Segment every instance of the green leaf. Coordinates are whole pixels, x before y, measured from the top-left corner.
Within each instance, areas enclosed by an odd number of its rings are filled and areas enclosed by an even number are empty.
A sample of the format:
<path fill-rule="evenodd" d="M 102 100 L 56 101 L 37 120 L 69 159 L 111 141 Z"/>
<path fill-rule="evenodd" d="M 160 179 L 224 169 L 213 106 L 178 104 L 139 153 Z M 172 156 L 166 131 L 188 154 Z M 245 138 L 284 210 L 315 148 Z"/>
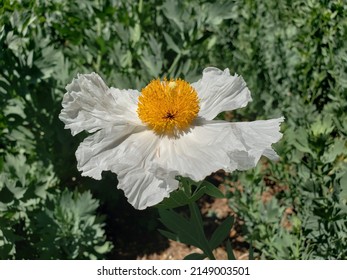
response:
<path fill-rule="evenodd" d="M 203 232 L 203 222 L 200 211 L 196 204 L 194 203 L 190 203 L 189 205 L 191 216 L 190 221 L 195 227 L 198 231 Z"/>
<path fill-rule="evenodd" d="M 178 241 L 179 243 L 179 239 L 177 235 L 171 232 L 159 229 L 158 230 L 162 235 L 171 240 Z"/>
<path fill-rule="evenodd" d="M 204 194 L 206 193 L 207 185 L 211 189 L 210 193 L 215 197 L 221 197 L 222 193 L 213 185 L 207 182 L 201 181 L 203 182 L 196 182 L 190 179 L 191 178 L 180 177 L 179 180 L 181 183 L 181 188 L 178 190 L 171 193 L 169 197 L 164 199 L 161 203 L 156 206 L 157 208 L 168 209 L 180 207 L 196 201 Z M 192 186 L 196 186 L 195 190 L 192 195 Z"/>
<path fill-rule="evenodd" d="M 158 77 L 160 74 L 162 67 L 162 60 L 155 56 L 155 54 L 152 54 L 148 48 L 146 48 L 143 50 L 143 54 L 140 59 L 141 59 L 142 62 L 147 69 L 146 69 L 151 76 L 154 77 Z"/>
<path fill-rule="evenodd" d="M 17 182 L 10 180 L 12 181 L 8 181 L 7 187 L 13 195 L 15 198 L 19 200 L 23 198 L 24 195 L 28 189 L 25 186 L 24 188 L 20 187 L 16 187 L 15 184 Z"/>
<path fill-rule="evenodd" d="M 198 200 L 200 198 L 205 194 L 206 187 L 204 186 L 200 187 L 199 186 L 198 190 L 196 190 L 192 196 L 191 195 L 190 202 L 194 202 Z"/>
<path fill-rule="evenodd" d="M 201 215 L 199 210 L 195 203 L 189 204 L 191 216 L 189 221 L 173 211 L 174 210 L 159 209 L 160 220 L 172 233 L 168 234 L 165 230 L 161 233 L 170 238 L 175 238 L 176 236 L 179 241 L 186 244 L 195 246 L 201 249 L 210 259 L 214 259 L 213 253 L 205 236 Z"/>
<path fill-rule="evenodd" d="M 347 202 L 347 172 L 345 172 L 345 174 L 341 177 L 340 182 L 341 189 L 340 196 L 341 198 Z"/>
<path fill-rule="evenodd" d="M 181 242 L 201 248 L 202 244 L 200 236 L 198 236 L 196 230 L 192 224 L 187 220 L 173 211 L 171 210 L 159 209 L 159 211 L 160 221 L 169 229 L 174 233 L 176 234 L 180 241 Z"/>
<path fill-rule="evenodd" d="M 317 119 L 311 126 L 311 131 L 313 135 L 317 136 L 321 134 L 324 135 L 324 134 L 328 134 L 332 132 L 334 128 L 333 121 L 331 117 L 332 116 L 326 115 L 325 117 L 321 119 Z"/>
<path fill-rule="evenodd" d="M 234 221 L 234 218 L 230 216 L 224 220 L 217 228 L 212 235 L 212 236 L 209 242 L 211 249 L 215 249 L 217 247 L 228 237 L 230 230 L 233 225 Z"/>
<path fill-rule="evenodd" d="M 190 198 L 188 198 L 184 191 L 185 190 L 180 189 L 180 190 L 175 191 L 170 194 L 170 197 L 164 199 L 161 203 L 157 205 L 158 208 L 167 209 L 175 208 L 180 207 L 186 205 L 191 201 Z"/>
<path fill-rule="evenodd" d="M 231 10 L 233 6 L 233 3 L 231 2 L 226 1 L 225 3 L 211 3 L 205 4 L 207 5 L 203 7 L 206 14 L 207 19 L 206 20 L 207 23 L 213 25 L 217 25 L 221 24 L 224 19 L 228 19 L 233 17 L 233 13 L 230 13 Z"/>
<path fill-rule="evenodd" d="M 205 180 L 202 184 L 206 187 L 205 192 L 207 194 L 213 197 L 218 198 L 225 198 L 225 195 L 214 185 L 206 181 Z"/>
<path fill-rule="evenodd" d="M 227 252 L 228 260 L 236 260 L 236 258 L 233 252 L 230 240 L 228 239 L 226 243 L 226 248 Z"/>
<path fill-rule="evenodd" d="M 287 134 L 287 140 L 289 144 L 294 146 L 299 151 L 308 153 L 313 154 L 313 153 L 309 146 L 308 138 L 308 134 L 306 130 L 304 128 L 300 127 L 296 129 L 290 128 L 288 128 L 287 131 L 286 136 Z"/>
<path fill-rule="evenodd" d="M 110 251 L 112 248 L 113 247 L 111 242 L 105 242 L 105 243 L 99 246 L 94 246 L 95 251 L 100 254 L 104 254 Z"/>
<path fill-rule="evenodd" d="M 181 52 L 179 47 L 178 47 L 174 41 L 171 36 L 164 31 L 163 34 L 166 41 L 168 45 L 168 47 L 175 51 L 176 53 L 180 53 Z"/>
<path fill-rule="evenodd" d="M 346 141 L 341 139 L 336 139 L 335 142 L 326 149 L 321 159 L 324 163 L 330 163 L 334 161 L 335 161 L 336 157 L 337 157 L 342 154 L 346 154 Z"/>
<path fill-rule="evenodd" d="M 203 226 L 203 221 L 201 215 L 200 210 L 197 206 L 196 203 L 190 203 L 189 205 L 191 217 L 190 216 L 190 221 L 194 230 L 195 230 L 196 234 L 196 236 L 201 244 L 199 248 L 203 250 L 203 251 L 210 259 L 214 259 L 214 256 L 211 249 L 205 234 Z"/>
<path fill-rule="evenodd" d="M 254 255 L 253 244 L 252 239 L 250 243 L 249 254 L 249 260 L 254 260 Z"/>
<path fill-rule="evenodd" d="M 205 254 L 193 253 L 188 255 L 183 259 L 186 260 L 202 260 L 206 258 L 207 256 Z"/>

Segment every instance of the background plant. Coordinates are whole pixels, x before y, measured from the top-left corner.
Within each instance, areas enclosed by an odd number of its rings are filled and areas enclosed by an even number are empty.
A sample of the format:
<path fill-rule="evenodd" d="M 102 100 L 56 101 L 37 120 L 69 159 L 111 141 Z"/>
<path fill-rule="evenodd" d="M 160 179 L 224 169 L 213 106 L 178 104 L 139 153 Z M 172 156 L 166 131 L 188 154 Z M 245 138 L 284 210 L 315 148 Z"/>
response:
<path fill-rule="evenodd" d="M 252 240 L 261 257 L 273 259 L 345 259 L 347 255 L 346 214 L 347 175 L 346 122 L 346 65 L 347 5 L 342 1 L 283 1 L 279 4 L 275 1 L 239 1 L 234 5 L 233 22 L 239 27 L 228 44 L 236 49 L 230 58 L 237 65 L 236 70 L 244 75 L 254 95 L 253 107 L 240 117 L 249 116 L 252 112 L 266 116 L 275 116 L 281 112 L 286 118 L 283 141 L 277 146 L 281 159 L 279 163 L 268 163 L 252 172 L 231 174 L 231 178 L 238 186 L 230 195 L 230 205 L 245 222 L 244 228 L 248 240 Z M 243 13 L 246 9 L 252 13 Z"/>
<path fill-rule="evenodd" d="M 65 87 L 77 73 L 99 72 L 109 84 L 121 88 L 140 88 L 153 78 L 165 76 L 181 77 L 194 82 L 206 66 L 228 67 L 244 77 L 252 93 L 253 101 L 247 108 L 219 116 L 233 121 L 263 119 L 284 115 L 286 120 L 283 126 L 284 138 L 276 147 L 281 159 L 278 163 L 264 162 L 248 172 L 236 172 L 227 176 L 224 184 L 229 190 L 229 203 L 242 227 L 242 234 L 247 242 L 253 244 L 256 257 L 270 259 L 345 259 L 347 254 L 347 221 L 346 217 L 347 185 L 346 137 L 347 133 L 347 68 L 347 4 L 343 0 L 323 1 L 315 0 L 273 1 L 238 0 L 232 1 L 162 1 L 156 0 L 132 2 L 123 0 L 94 0 L 81 2 L 49 0 L 1 0 L 0 10 L 0 258 L 112 258 L 119 249 L 122 228 L 114 228 L 114 221 L 141 215 L 136 232 L 154 232 L 159 227 L 157 211 L 152 209 L 140 214 L 124 210 L 124 196 L 115 189 L 116 176 L 106 172 L 102 181 L 82 178 L 76 168 L 74 152 L 83 135 L 73 139 L 58 118 Z"/>

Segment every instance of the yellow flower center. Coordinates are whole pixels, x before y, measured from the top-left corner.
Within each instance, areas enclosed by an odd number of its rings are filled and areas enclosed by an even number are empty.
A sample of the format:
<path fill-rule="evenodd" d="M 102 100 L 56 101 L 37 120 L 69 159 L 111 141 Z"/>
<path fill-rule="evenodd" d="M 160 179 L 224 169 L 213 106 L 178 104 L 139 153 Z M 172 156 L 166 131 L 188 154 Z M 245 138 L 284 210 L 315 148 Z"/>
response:
<path fill-rule="evenodd" d="M 164 134 L 174 136 L 181 132 L 186 130 L 197 116 L 200 109 L 198 95 L 194 88 L 186 81 L 180 79 L 162 80 L 157 79 L 152 81 L 143 89 L 139 98 L 137 113 L 142 122 L 144 123 L 158 134 Z"/>

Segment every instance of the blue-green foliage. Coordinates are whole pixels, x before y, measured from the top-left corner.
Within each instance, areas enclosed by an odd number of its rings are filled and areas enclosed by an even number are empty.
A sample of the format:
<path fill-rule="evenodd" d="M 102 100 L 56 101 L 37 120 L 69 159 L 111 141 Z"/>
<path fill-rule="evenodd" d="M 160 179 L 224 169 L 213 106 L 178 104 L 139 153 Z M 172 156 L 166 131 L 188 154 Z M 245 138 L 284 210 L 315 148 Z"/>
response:
<path fill-rule="evenodd" d="M 0 176 L 0 258 L 11 258 L 66 259 L 99 258 L 111 248 L 111 244 L 105 241 L 104 231 L 100 219 L 94 214 L 99 204 L 96 200 L 92 198 L 90 192 L 79 193 L 74 194 L 66 190 L 62 193 L 57 190 L 58 181 L 54 174 L 52 165 L 43 165 L 41 161 L 36 161 L 29 165 L 22 149 L 17 156 L 6 154 L 4 158 L 6 163 L 3 167 Z"/>
<path fill-rule="evenodd" d="M 258 118 L 285 116 L 286 120 L 283 126 L 284 138 L 276 147 L 281 159 L 276 163 L 270 163 L 249 172 L 233 174 L 231 178 L 243 187 L 230 194 L 230 205 L 245 222 L 244 227 L 247 240 L 252 240 L 261 257 L 273 259 L 347 259 L 347 138 L 347 40 L 347 3 L 342 1 L 239 1 L 234 7 L 235 15 L 233 19 L 238 28 L 230 42 L 236 51 L 230 56 L 237 71 L 242 74 L 253 92 L 254 101 L 241 117 L 247 118 L 253 114 Z"/>
<path fill-rule="evenodd" d="M 52 0 L 2 0 L 0 9 L 0 258 L 103 258 L 111 249 L 98 214 L 98 201 L 86 190 L 91 183 L 85 184 L 76 168 L 74 152 L 83 135 L 73 138 L 58 119 L 64 88 L 77 73 L 97 72 L 113 87 L 140 89 L 153 78 L 165 76 L 178 76 L 194 82 L 206 66 L 228 67 L 244 77 L 252 93 L 253 101 L 247 108 L 233 112 L 233 120 L 251 121 L 284 115 L 286 119 L 282 127 L 284 135 L 283 140 L 275 146 L 282 160 L 276 163 L 267 162 L 248 172 L 232 173 L 230 177 L 235 190 L 229 194 L 231 207 L 243 221 L 245 240 L 254 244 L 256 257 L 275 259 L 328 258 L 346 258 L 347 150 L 346 146 L 347 126 L 347 3 L 341 0 L 280 1 L 270 0 L 263 1 L 249 0 L 221 1 L 197 0 L 184 1 L 140 0 L 136 2 L 123 0 L 60 1 Z M 101 184 L 95 180 L 93 190 L 101 188 Z"/>

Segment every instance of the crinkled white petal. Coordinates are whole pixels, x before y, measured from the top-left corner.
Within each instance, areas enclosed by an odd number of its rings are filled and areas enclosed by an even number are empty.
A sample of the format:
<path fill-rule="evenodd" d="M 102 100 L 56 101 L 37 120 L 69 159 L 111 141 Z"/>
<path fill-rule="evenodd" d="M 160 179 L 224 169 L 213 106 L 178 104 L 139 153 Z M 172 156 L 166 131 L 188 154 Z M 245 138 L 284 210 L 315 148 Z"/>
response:
<path fill-rule="evenodd" d="M 115 171 L 118 175 L 119 185 L 118 183 L 118 188 L 123 190 L 129 202 L 137 209 L 143 209 L 161 202 L 166 197 L 168 197 L 170 192 L 178 188 L 178 181 L 175 180 L 175 173 L 165 174 L 153 172 L 153 166 L 156 164 L 155 159 L 158 146 L 161 140 L 162 139 L 151 130 L 146 130 L 132 135 L 116 148 L 119 150 L 117 157 L 125 160 L 120 164 L 118 164 Z"/>
<path fill-rule="evenodd" d="M 230 172 L 237 169 L 242 170 L 254 167 L 257 163 L 262 155 L 275 160 L 276 154 L 270 146 L 279 140 L 282 135 L 279 131 L 279 126 L 283 118 L 270 120 L 240 123 L 233 123 L 222 121 L 209 121 L 199 120 L 190 132 L 176 139 L 164 137 L 161 141 L 156 151 L 155 161 L 162 169 L 168 172 L 175 172 L 183 176 L 189 177 L 197 181 L 203 180 L 207 176 L 220 169 L 223 169 Z"/>
<path fill-rule="evenodd" d="M 136 110 L 137 104 L 137 99 L 140 93 L 134 90 L 127 90 L 109 89 L 99 75 L 92 73 L 93 74 L 80 75 L 69 84 L 66 88 L 67 92 L 64 96 L 62 104 L 63 108 L 59 117 L 65 124 L 65 128 L 70 129 L 73 136 L 84 130 L 90 132 L 94 132 L 102 128 L 108 127 L 118 123 L 119 124 L 132 122 L 141 123 L 137 116 Z"/>
<path fill-rule="evenodd" d="M 142 126 L 144 125 L 138 116 L 137 112 L 138 102 L 138 98 L 141 93 L 136 90 L 126 89 L 128 90 L 122 90 L 115 88 L 111 87 L 110 92 L 114 99 L 115 104 L 111 104 L 113 109 L 114 114 L 112 117 L 112 123 L 124 123 L 134 125 Z"/>
<path fill-rule="evenodd" d="M 175 171 L 179 174 L 197 181 L 203 180 L 207 176 L 220 169 L 227 168 L 229 165 L 230 160 L 226 152 L 226 147 L 231 139 L 227 130 L 225 130 L 225 123 L 200 120 L 191 128 L 190 132 L 184 134 L 178 138 L 173 138 L 163 137 L 161 140 L 156 152 L 155 162 L 165 170 L 169 172 Z M 238 148 L 243 149 L 242 144 Z"/>
<path fill-rule="evenodd" d="M 191 84 L 197 92 L 200 100 L 200 107 L 199 116 L 211 121 L 220 113 L 224 111 L 229 111 L 246 106 L 248 102 L 252 100 L 249 89 L 247 87 L 245 82 L 241 76 L 231 76 L 228 69 L 222 70 L 213 67 L 209 67 L 203 70 L 203 78 L 196 82 Z"/>
<path fill-rule="evenodd" d="M 156 149 L 161 139 L 151 131 L 142 126 L 119 125 L 112 127 L 106 128 L 99 131 L 88 137 L 81 143 L 76 152 L 76 156 L 78 163 L 78 169 L 82 171 L 82 175 L 92 177 L 96 179 L 101 179 L 101 172 L 109 170 L 117 174 L 119 183 L 117 187 L 123 190 L 129 202 L 137 209 L 142 209 L 156 204 L 169 196 L 170 192 L 178 187 L 178 183 L 174 178 L 175 174 L 164 174 L 157 176 L 151 171 Z"/>
<path fill-rule="evenodd" d="M 123 190 L 125 195 L 130 203 L 137 209 L 141 210 L 146 208 L 157 204 L 162 201 L 166 197 L 168 197 L 170 192 L 178 188 L 178 181 L 169 178 L 169 180 L 165 180 L 157 178 L 153 173 L 145 170 L 141 168 L 134 168 L 126 172 L 120 172 L 117 177 L 119 181 L 118 188 Z"/>
<path fill-rule="evenodd" d="M 283 118 L 270 120 L 239 123 L 233 123 L 222 121 L 212 121 L 198 120 L 189 132 L 177 138 L 169 137 L 161 137 L 144 127 L 124 126 L 118 126 L 101 130 L 85 139 L 76 152 L 78 163 L 78 169 L 83 172 L 82 175 L 89 176 L 100 180 L 102 171 L 107 170 L 117 173 L 119 182 L 118 187 L 123 190 L 129 202 L 137 209 L 143 209 L 158 203 L 168 196 L 170 192 L 178 187 L 178 183 L 175 179 L 176 175 L 186 176 L 198 181 L 202 180 L 213 172 L 222 169 L 229 171 L 249 169 L 255 166 L 262 155 L 275 159 L 276 154 L 270 146 L 279 140 L 282 134 L 278 130 Z"/>
<path fill-rule="evenodd" d="M 82 171 L 82 175 L 91 177 L 95 179 L 101 179 L 101 172 L 109 170 L 116 173 L 119 169 L 116 167 L 127 162 L 128 158 L 120 148 L 122 146 L 124 150 L 124 142 L 135 133 L 145 129 L 144 127 L 138 127 L 127 125 L 117 125 L 119 126 L 108 127 L 97 132 L 87 137 L 79 146 L 76 152 L 77 164 L 78 171 Z"/>
<path fill-rule="evenodd" d="M 245 170 L 256 166 L 259 160 L 262 155 L 274 160 L 278 159 L 276 152 L 272 149 L 271 145 L 277 142 L 281 139 L 282 135 L 280 132 L 280 125 L 284 118 L 282 118 L 249 122 L 242 122 L 230 123 L 233 133 L 244 146 L 246 150 L 230 149 L 228 152 L 231 162 L 230 168 L 226 170 L 230 172 L 236 169 L 241 170 Z M 236 168 L 231 167 L 236 164 Z"/>

